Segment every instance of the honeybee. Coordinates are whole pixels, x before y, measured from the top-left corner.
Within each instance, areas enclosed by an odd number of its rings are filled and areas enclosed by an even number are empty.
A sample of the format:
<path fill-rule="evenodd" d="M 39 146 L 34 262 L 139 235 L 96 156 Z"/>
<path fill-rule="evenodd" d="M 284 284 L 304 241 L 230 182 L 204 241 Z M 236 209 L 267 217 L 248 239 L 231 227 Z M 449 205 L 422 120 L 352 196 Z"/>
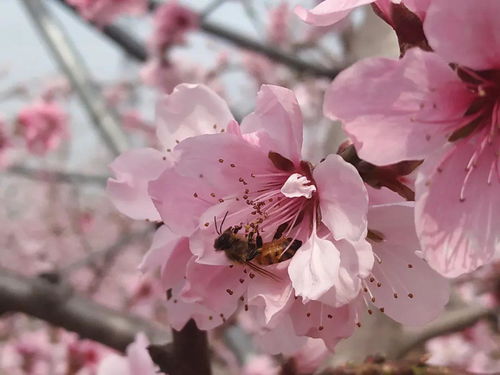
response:
<path fill-rule="evenodd" d="M 283 233 L 287 227 L 289 223 L 284 223 L 279 226 L 271 242 L 264 242 L 258 231 L 258 227 L 251 231 L 245 235 L 237 234 L 243 226 L 231 226 L 222 232 L 223 223 L 227 215 L 227 213 L 219 227 L 215 224 L 216 230 L 219 235 L 214 242 L 214 249 L 217 251 L 224 251 L 228 259 L 234 263 L 246 265 L 257 273 L 275 280 L 279 280 L 279 277 L 268 271 L 258 265 L 268 265 L 278 263 L 290 259 L 300 247 L 302 243 L 301 241 L 282 237 Z M 253 260 L 258 264 L 252 263 Z"/>

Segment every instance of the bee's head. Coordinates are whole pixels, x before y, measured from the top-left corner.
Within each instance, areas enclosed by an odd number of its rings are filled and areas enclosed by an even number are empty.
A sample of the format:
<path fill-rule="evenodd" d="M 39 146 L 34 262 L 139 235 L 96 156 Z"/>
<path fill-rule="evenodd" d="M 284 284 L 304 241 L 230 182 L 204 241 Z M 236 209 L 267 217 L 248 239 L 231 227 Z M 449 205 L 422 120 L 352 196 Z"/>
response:
<path fill-rule="evenodd" d="M 226 250 L 231 248 L 233 241 L 233 237 L 234 235 L 230 232 L 232 231 L 225 231 L 215 239 L 214 243 L 214 247 L 216 251 L 221 251 Z"/>

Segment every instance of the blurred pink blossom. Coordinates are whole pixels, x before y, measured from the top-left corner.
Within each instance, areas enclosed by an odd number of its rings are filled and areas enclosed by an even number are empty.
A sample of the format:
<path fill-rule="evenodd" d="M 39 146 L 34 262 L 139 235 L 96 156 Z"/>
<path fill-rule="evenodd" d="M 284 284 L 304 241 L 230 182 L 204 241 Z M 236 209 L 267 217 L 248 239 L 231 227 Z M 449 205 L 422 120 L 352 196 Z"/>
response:
<path fill-rule="evenodd" d="M 153 362 L 147 350 L 149 342 L 146 336 L 142 332 L 136 336 L 135 342 L 129 344 L 126 350 L 126 356 L 122 356 L 114 354 L 109 355 L 102 360 L 99 364 L 96 375 L 155 375 L 159 373 L 156 366 Z"/>
<path fill-rule="evenodd" d="M 267 29 L 268 38 L 273 44 L 281 45 L 288 41 L 289 35 L 288 36 L 289 30 L 290 12 L 289 5 L 284 0 L 282 2 L 270 10 L 268 14 L 269 18 L 268 23 L 268 31 Z"/>
<path fill-rule="evenodd" d="M 38 101 L 27 107 L 24 107 L 18 114 L 17 118 L 18 130 L 25 140 L 28 150 L 33 153 L 38 155 L 42 155 L 57 148 L 60 144 L 68 135 L 67 115 L 61 106 L 54 102 Z"/>
<path fill-rule="evenodd" d="M 270 356 L 266 355 L 253 355 L 247 362 L 241 371 L 240 375 L 280 375 L 280 368 L 273 360 Z"/>
<path fill-rule="evenodd" d="M 457 368 L 475 373 L 486 374 L 498 374 L 500 371 L 500 360 L 497 355 L 500 351 L 500 345 L 497 337 L 487 322 L 480 322 L 462 332 L 431 339 L 426 344 L 426 348 L 431 356 L 426 363 L 439 366 L 448 366 Z"/>
<path fill-rule="evenodd" d="M 434 52 L 425 52 L 416 48 L 409 50 L 401 60 L 370 59 L 359 62 L 339 75 L 334 81 L 325 98 L 324 112 L 328 117 L 342 121 L 358 150 L 360 157 L 375 164 L 384 165 L 406 160 L 426 159 L 417 174 L 416 189 L 416 224 L 423 252 L 432 267 L 447 276 L 453 277 L 473 270 L 489 261 L 495 252 L 500 250 L 500 179 L 500 166 L 498 158 L 500 147 L 498 120 L 500 101 L 500 54 L 496 41 L 500 33 L 498 23 L 489 16 L 500 11 L 498 2 L 490 0 L 473 3 L 466 0 L 458 0 L 451 3 L 445 0 L 434 0 L 429 7 L 424 24 L 424 31 Z M 458 20 L 466 17 L 471 27 L 466 33 Z"/>
<path fill-rule="evenodd" d="M 172 1 L 168 1 L 161 5 L 155 12 L 154 19 L 153 33 L 149 43 L 149 47 L 154 56 L 160 56 L 164 53 L 166 49 L 176 44 L 180 44 L 184 42 L 185 34 L 189 31 L 198 28 L 198 15 L 189 9 L 181 5 L 175 0 Z"/>
<path fill-rule="evenodd" d="M 124 14 L 131 15 L 141 15 L 147 10 L 147 0 L 65 0 L 71 5 L 77 8 L 82 16 L 102 26 L 109 24 L 117 17 Z"/>

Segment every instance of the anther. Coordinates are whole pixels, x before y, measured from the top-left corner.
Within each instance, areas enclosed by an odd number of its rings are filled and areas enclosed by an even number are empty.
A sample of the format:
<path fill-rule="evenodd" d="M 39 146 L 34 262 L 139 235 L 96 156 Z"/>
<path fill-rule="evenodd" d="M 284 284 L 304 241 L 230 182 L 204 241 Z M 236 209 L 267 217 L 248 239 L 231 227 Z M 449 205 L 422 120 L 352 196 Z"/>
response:
<path fill-rule="evenodd" d="M 233 295 L 234 292 L 230 289 L 226 289 L 226 291 L 229 295 Z"/>
<path fill-rule="evenodd" d="M 411 300 L 414 296 L 413 293 L 409 293 L 408 296 Z"/>
<path fill-rule="evenodd" d="M 374 312 L 370 309 L 367 310 L 369 315 L 372 315 L 373 313 Z"/>
<path fill-rule="evenodd" d="M 165 162 L 166 158 L 165 155 L 164 157 L 163 155 L 162 160 L 164 160 Z"/>
<path fill-rule="evenodd" d="M 371 300 L 372 303 L 375 303 L 375 299 L 376 301 L 375 297 L 372 297 Z"/>
<path fill-rule="evenodd" d="M 239 298 L 241 302 L 244 302 L 244 297 L 242 296 Z"/>
<path fill-rule="evenodd" d="M 307 312 L 309 313 L 306 313 L 306 316 L 309 317 L 311 316 L 311 313 Z"/>
<path fill-rule="evenodd" d="M 197 195 L 199 194 L 195 193 L 194 192 L 193 197 L 197 198 L 199 196 Z"/>
<path fill-rule="evenodd" d="M 248 312 L 249 306 L 248 308 L 248 304 L 245 304 L 244 308 L 246 312 L 247 310 Z"/>
<path fill-rule="evenodd" d="M 252 280 L 255 276 L 255 274 L 251 273 L 249 273 L 249 276 Z"/>
<path fill-rule="evenodd" d="M 223 163 L 225 161 L 222 159 L 218 159 L 219 163 Z"/>
<path fill-rule="evenodd" d="M 321 331 L 325 328 L 323 326 L 319 326 L 318 329 L 320 331 Z"/>
<path fill-rule="evenodd" d="M 361 327 L 361 323 L 359 322 L 355 324 L 357 325 L 356 326 L 360 328 Z"/>
<path fill-rule="evenodd" d="M 230 164 L 230 167 L 234 168 L 235 166 L 235 164 Z"/>
<path fill-rule="evenodd" d="M 224 201 L 225 200 L 221 198 L 217 200 L 220 202 L 218 203 L 223 203 Z"/>
<path fill-rule="evenodd" d="M 211 197 L 215 197 L 216 196 L 215 193 L 211 193 L 210 195 Z"/>
<path fill-rule="evenodd" d="M 209 223 L 207 222 L 203 224 L 205 225 L 203 226 L 208 227 L 209 225 Z"/>
<path fill-rule="evenodd" d="M 334 317 L 330 314 L 329 314 L 326 316 L 330 319 L 331 319 Z"/>
<path fill-rule="evenodd" d="M 384 306 L 383 308 L 382 306 L 379 310 L 381 310 L 379 311 L 383 313 L 385 310 Z"/>
<path fill-rule="evenodd" d="M 381 285 L 381 282 L 377 282 L 377 287 L 381 287 L 382 283 Z"/>
<path fill-rule="evenodd" d="M 394 293 L 393 296 L 396 300 L 398 298 L 398 294 L 396 293 Z"/>
<path fill-rule="evenodd" d="M 374 277 L 370 277 L 369 281 L 372 282 L 376 281 L 375 280 L 375 278 Z"/>
<path fill-rule="evenodd" d="M 244 279 L 240 278 L 239 281 L 241 284 L 244 283 Z"/>
<path fill-rule="evenodd" d="M 213 320 L 213 316 L 209 316 L 208 318 L 209 320 Z"/>
<path fill-rule="evenodd" d="M 412 264 L 408 264 L 408 268 L 410 269 L 414 267 L 413 266 Z"/>

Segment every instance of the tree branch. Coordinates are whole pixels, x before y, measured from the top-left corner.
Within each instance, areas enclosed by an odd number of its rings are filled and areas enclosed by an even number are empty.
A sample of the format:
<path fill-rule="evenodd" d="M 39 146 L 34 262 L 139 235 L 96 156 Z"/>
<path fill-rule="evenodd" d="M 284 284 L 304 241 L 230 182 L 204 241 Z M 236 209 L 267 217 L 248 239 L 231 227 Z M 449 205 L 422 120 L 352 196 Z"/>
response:
<path fill-rule="evenodd" d="M 208 34 L 215 36 L 228 42 L 238 47 L 261 54 L 273 61 L 285 65 L 299 73 L 312 75 L 320 77 L 333 78 L 338 74 L 339 70 L 331 69 L 311 64 L 278 49 L 274 46 L 263 44 L 238 33 L 206 20 L 202 17 L 200 25 L 200 30 Z M 100 30 L 107 36 L 121 47 L 128 55 L 136 60 L 143 62 L 147 60 L 148 53 L 143 44 L 132 35 L 116 25 L 111 25 L 100 28 L 91 22 L 88 22 Z M 64 0 L 55 0 L 75 13 L 78 14 L 77 10 Z M 154 10 L 162 4 L 155 1 L 150 1 L 150 9 Z"/>
<path fill-rule="evenodd" d="M 0 267 L 0 313 L 15 312 L 21 312 L 77 333 L 82 337 L 96 341 L 115 349 L 124 352 L 128 344 L 133 342 L 137 333 L 143 332 L 150 338 L 151 342 L 156 343 L 168 341 L 169 335 L 164 327 L 133 315 L 121 313 L 96 303 L 60 284 L 53 284 L 42 278 L 29 278 Z"/>
<path fill-rule="evenodd" d="M 403 335 L 403 339 L 396 349 L 394 355 L 395 358 L 403 358 L 408 352 L 429 340 L 436 337 L 462 331 L 467 328 L 484 319 L 496 319 L 500 312 L 482 307 L 468 307 L 458 310 L 448 312 L 429 324 L 420 331 L 413 333 L 409 332 Z"/>
<path fill-rule="evenodd" d="M 3 172 L 29 178 L 29 179 L 63 183 L 90 184 L 102 185 L 103 186 L 106 184 L 107 178 L 106 176 L 94 175 L 78 173 L 56 171 L 52 170 L 36 169 L 20 165 L 15 165 Z"/>
<path fill-rule="evenodd" d="M 23 0 L 23 3 L 34 24 L 35 24 L 58 63 L 69 79 L 83 104 L 91 118 L 93 124 L 97 129 L 101 137 L 112 153 L 116 156 L 127 149 L 127 140 L 124 132 L 112 113 L 106 107 L 106 102 L 97 88 L 92 82 L 90 75 L 78 53 L 65 33 L 63 28 L 51 14 L 47 8 L 44 0 Z"/>

